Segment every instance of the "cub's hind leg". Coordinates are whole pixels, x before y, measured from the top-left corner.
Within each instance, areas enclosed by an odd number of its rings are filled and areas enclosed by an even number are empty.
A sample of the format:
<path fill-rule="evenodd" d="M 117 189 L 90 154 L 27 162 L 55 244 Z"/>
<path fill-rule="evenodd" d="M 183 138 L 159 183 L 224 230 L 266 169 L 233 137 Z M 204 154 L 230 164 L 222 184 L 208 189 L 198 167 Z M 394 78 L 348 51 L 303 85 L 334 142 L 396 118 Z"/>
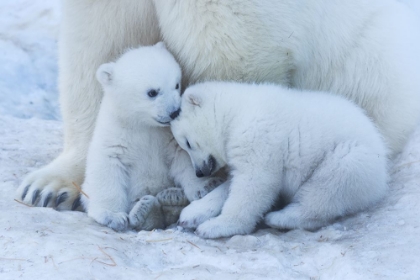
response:
<path fill-rule="evenodd" d="M 386 194 L 388 177 L 387 172 L 387 164 L 385 153 L 374 151 L 365 146 L 361 146 L 356 143 L 343 143 L 336 146 L 334 150 L 327 153 L 323 161 L 317 166 L 312 175 L 298 190 L 293 198 L 291 203 L 281 210 L 268 213 L 265 217 L 265 223 L 270 227 L 282 229 L 299 229 L 315 230 L 331 222 L 340 217 L 364 210 L 378 202 Z"/>

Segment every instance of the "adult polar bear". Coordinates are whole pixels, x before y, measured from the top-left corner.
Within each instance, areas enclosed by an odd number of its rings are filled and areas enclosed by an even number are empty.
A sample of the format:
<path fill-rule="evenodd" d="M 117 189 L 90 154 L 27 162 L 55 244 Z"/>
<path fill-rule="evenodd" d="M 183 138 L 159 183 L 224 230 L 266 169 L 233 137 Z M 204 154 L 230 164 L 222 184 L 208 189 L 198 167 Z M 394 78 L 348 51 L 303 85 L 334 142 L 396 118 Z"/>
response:
<path fill-rule="evenodd" d="M 420 118 L 420 60 L 418 51 L 420 46 L 416 19 L 404 5 L 394 0 L 300 0 L 234 0 L 228 1 L 210 0 L 64 0 L 59 60 L 61 105 L 65 132 L 64 149 L 61 155 L 48 165 L 26 177 L 17 192 L 29 204 L 55 207 L 55 199 L 47 201 L 46 197 L 68 197 L 67 201 L 60 204 L 60 209 L 68 209 L 78 193 L 72 183 L 83 183 L 87 148 L 91 136 L 102 95 L 100 87 L 95 78 L 95 71 L 100 64 L 112 60 L 126 48 L 140 45 L 151 45 L 162 39 L 181 65 L 184 72 L 184 85 L 206 80 L 228 80 L 258 82 L 273 82 L 301 89 L 332 92 L 344 96 L 360 105 L 376 123 L 393 154 L 399 152 Z"/>

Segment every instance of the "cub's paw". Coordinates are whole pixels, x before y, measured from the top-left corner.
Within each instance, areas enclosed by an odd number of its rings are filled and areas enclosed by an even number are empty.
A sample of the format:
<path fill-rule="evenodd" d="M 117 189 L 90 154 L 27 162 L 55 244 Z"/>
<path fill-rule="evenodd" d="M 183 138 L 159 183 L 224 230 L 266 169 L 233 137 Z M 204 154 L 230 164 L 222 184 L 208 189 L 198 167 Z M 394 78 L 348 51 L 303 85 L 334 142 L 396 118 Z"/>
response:
<path fill-rule="evenodd" d="M 137 230 L 144 230 L 161 229 L 165 227 L 165 221 L 161 206 L 157 198 L 150 195 L 146 195 L 137 202 L 132 209 L 129 214 L 129 222 L 131 227 Z"/>
<path fill-rule="evenodd" d="M 179 218 L 181 212 L 184 208 L 189 202 L 182 188 L 177 188 L 169 188 L 162 191 L 158 193 L 156 197 L 162 207 L 163 214 L 166 227 L 177 222 Z"/>
<path fill-rule="evenodd" d="M 213 238 L 211 239 L 226 237 L 230 237 L 234 235 L 239 235 L 248 234 L 252 232 L 253 228 L 246 225 L 240 224 L 237 220 L 233 219 L 228 219 L 221 216 L 214 218 L 203 223 L 203 224 L 199 225 L 195 232 L 199 236 L 203 238 Z"/>
<path fill-rule="evenodd" d="M 178 223 L 181 227 L 194 229 L 204 222 L 220 214 L 222 207 L 219 203 L 211 203 L 216 201 L 212 200 L 210 201 L 198 200 L 193 202 L 182 210 Z"/>
<path fill-rule="evenodd" d="M 102 225 L 106 226 L 116 231 L 123 231 L 127 229 L 128 225 L 128 214 L 124 212 L 114 212 L 107 210 L 97 210 L 93 213 L 88 211 L 88 216 L 92 217 L 95 221 Z"/>
<path fill-rule="evenodd" d="M 184 191 L 187 198 L 190 202 L 203 198 L 205 196 L 214 189 L 220 185 L 225 181 L 221 178 L 217 177 L 211 177 L 207 178 L 201 178 L 198 185 L 184 188 Z"/>
<path fill-rule="evenodd" d="M 292 218 L 285 215 L 280 211 L 274 211 L 276 212 L 271 212 L 266 214 L 264 218 L 264 223 L 268 226 L 272 228 L 281 229 L 289 229 L 291 224 L 297 222 L 290 219 Z"/>
<path fill-rule="evenodd" d="M 315 213 L 312 215 L 304 214 L 306 209 L 303 208 L 301 204 L 296 203 L 292 203 L 287 206 L 281 210 L 267 213 L 265 217 L 264 216 L 264 221 L 267 226 L 281 230 L 299 229 L 303 229 L 313 231 L 327 225 L 329 220 L 324 218 L 322 215 L 316 215 Z"/>
<path fill-rule="evenodd" d="M 83 180 L 83 169 L 78 164 L 70 163 L 68 159 L 62 159 L 65 157 L 59 157 L 48 165 L 27 175 L 17 190 L 16 197 L 17 199 L 22 201 L 26 204 L 34 206 L 47 207 L 55 207 L 59 210 L 75 210 L 79 205 L 76 200 L 79 195 L 79 191 L 76 186 L 80 186 Z"/>
<path fill-rule="evenodd" d="M 189 204 L 189 202 L 182 188 L 178 188 L 174 187 L 173 188 L 169 188 L 162 191 L 157 194 L 156 197 L 161 205 L 164 206 L 185 206 Z"/>

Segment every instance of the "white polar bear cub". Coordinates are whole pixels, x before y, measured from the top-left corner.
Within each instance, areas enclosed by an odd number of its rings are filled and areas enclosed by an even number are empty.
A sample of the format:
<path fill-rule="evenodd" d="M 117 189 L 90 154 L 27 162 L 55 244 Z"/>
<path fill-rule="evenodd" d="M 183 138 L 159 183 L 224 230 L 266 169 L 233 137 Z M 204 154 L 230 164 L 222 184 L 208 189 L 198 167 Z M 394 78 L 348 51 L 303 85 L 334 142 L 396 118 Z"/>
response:
<path fill-rule="evenodd" d="M 286 208 L 266 214 L 265 221 L 270 227 L 287 229 L 300 228 L 312 230 L 323 226 L 339 217 L 363 210 L 379 201 L 386 194 L 388 181 L 386 148 L 377 129 L 360 108 L 340 97 L 324 93 L 304 92 L 272 85 L 241 84 L 217 82 L 210 82 L 193 86 L 187 89 L 183 96 L 180 115 L 171 123 L 171 129 L 180 146 L 187 151 L 198 174 L 207 177 L 226 165 L 230 171 L 230 180 L 202 199 L 192 203 L 183 210 L 179 222 L 181 226 L 195 228 L 198 235 L 205 238 L 216 238 L 249 233 L 280 197 L 287 202 Z"/>
<path fill-rule="evenodd" d="M 142 47 L 128 51 L 115 62 L 107 63 L 100 66 L 97 72 L 97 78 L 104 90 L 104 95 L 87 157 L 86 177 L 82 189 L 88 195 L 81 198 L 88 215 L 100 223 L 116 230 L 125 230 L 129 224 L 135 228 L 144 229 L 143 225 L 148 216 L 160 219 L 158 213 L 149 213 L 155 211 L 160 211 L 160 207 L 156 207 L 157 199 L 146 195 L 155 195 L 177 183 L 183 186 L 188 198 L 192 200 L 200 197 L 194 197 L 195 189 L 201 182 L 206 188 L 206 184 L 213 181 L 197 180 L 193 169 L 190 165 L 188 155 L 178 147 L 169 129 L 169 121 L 178 115 L 181 101 L 180 87 L 181 77 L 181 70 L 178 64 L 161 42 L 154 46 Z M 179 204 L 185 206 L 185 198 L 178 196 Z M 158 226 L 162 226 L 162 220 L 156 221 Z M 167 199 L 171 200 L 171 193 L 167 193 Z M 152 222 L 151 228 L 157 224 Z"/>

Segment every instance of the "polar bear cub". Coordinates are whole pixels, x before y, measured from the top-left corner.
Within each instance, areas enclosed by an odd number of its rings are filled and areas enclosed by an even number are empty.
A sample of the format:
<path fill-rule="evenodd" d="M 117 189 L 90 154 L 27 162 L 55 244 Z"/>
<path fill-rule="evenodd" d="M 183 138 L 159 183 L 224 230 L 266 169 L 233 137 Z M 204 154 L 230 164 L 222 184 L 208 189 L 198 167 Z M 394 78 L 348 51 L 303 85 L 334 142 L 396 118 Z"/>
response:
<path fill-rule="evenodd" d="M 226 165 L 230 171 L 230 179 L 201 200 L 193 202 L 182 211 L 179 223 L 184 227 L 197 228 L 196 233 L 204 238 L 217 238 L 250 233 L 265 214 L 270 211 L 279 197 L 288 205 L 280 210 L 269 213 L 265 216 L 265 221 L 270 227 L 285 229 L 299 228 L 313 230 L 325 225 L 339 217 L 366 209 L 380 200 L 386 194 L 388 178 L 386 148 L 376 127 L 360 108 L 343 98 L 325 93 L 299 91 L 271 85 L 242 84 L 218 82 L 209 82 L 195 85 L 187 89 L 182 98 L 181 113 L 171 124 L 171 129 L 180 146 L 188 152 L 198 176 L 209 176 Z"/>
<path fill-rule="evenodd" d="M 190 165 L 188 155 L 178 147 L 169 128 L 169 123 L 179 112 L 181 100 L 180 84 L 181 80 L 181 70 L 178 64 L 161 42 L 153 46 L 142 47 L 128 51 L 115 62 L 107 63 L 100 66 L 97 72 L 97 78 L 104 89 L 104 93 L 87 159 L 86 177 L 81 189 L 88 195 L 81 197 L 82 203 L 88 214 L 98 222 L 116 230 L 125 230 L 129 224 L 134 228 L 145 229 L 164 226 L 164 219 L 160 213 L 160 206 L 155 195 L 177 184 L 183 187 L 188 199 L 193 200 L 199 198 L 194 196 L 197 190 L 189 191 L 188 187 L 206 191 L 210 183 L 214 183 L 214 179 L 197 181 L 194 170 Z M 176 195 L 176 189 L 172 189 L 167 195 L 166 200 L 171 200 L 181 206 L 185 206 L 188 202 L 182 194 Z M 147 221 L 148 217 L 153 221 Z"/>

